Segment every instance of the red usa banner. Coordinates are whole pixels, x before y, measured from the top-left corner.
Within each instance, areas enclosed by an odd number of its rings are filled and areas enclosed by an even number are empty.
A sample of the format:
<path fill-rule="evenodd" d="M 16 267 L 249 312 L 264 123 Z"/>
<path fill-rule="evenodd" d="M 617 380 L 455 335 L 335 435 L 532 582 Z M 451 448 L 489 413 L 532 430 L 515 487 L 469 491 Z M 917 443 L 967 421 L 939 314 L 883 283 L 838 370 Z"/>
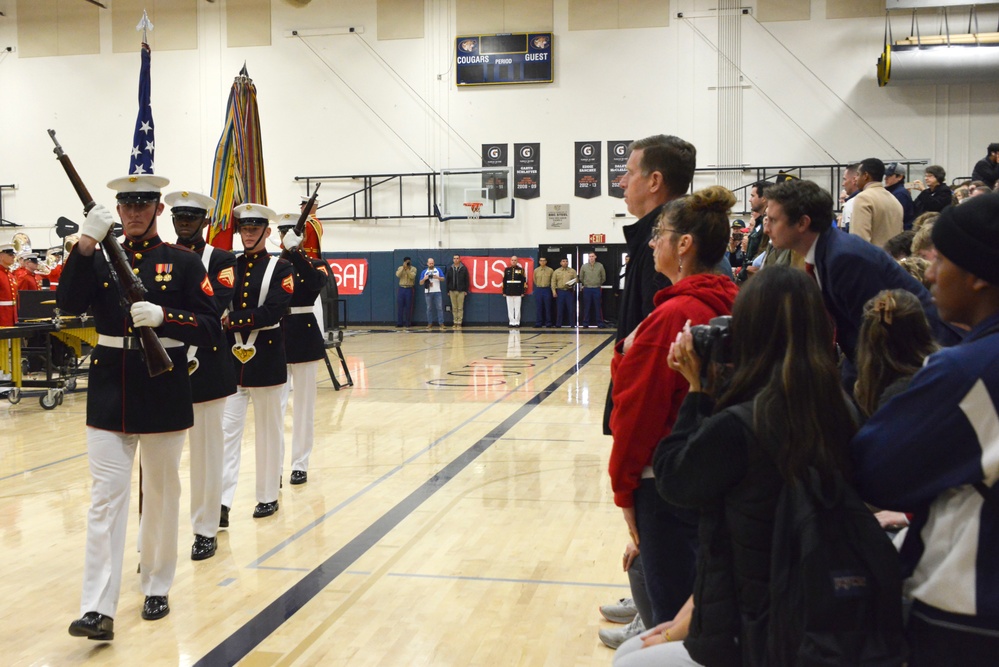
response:
<path fill-rule="evenodd" d="M 462 256 L 461 260 L 468 270 L 470 278 L 470 293 L 502 294 L 503 277 L 504 271 L 510 264 L 509 257 Z M 533 258 L 527 257 L 520 257 L 519 262 L 524 268 L 527 280 L 526 293 L 531 293 L 533 289 Z"/>
<path fill-rule="evenodd" d="M 368 275 L 368 259 L 327 259 L 328 263 L 336 281 L 339 296 L 350 295 L 359 295 L 363 293 Z"/>

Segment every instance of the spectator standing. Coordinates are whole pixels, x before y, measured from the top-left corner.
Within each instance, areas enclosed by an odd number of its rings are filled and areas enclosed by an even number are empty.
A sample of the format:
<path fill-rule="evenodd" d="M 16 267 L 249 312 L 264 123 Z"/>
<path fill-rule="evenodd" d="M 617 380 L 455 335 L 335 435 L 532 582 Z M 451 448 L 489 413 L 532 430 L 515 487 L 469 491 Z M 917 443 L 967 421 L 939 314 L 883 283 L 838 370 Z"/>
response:
<path fill-rule="evenodd" d="M 999 196 L 988 195 L 945 210 L 932 227 L 937 256 L 927 274 L 942 318 L 971 328 L 962 344 L 932 354 L 912 379 L 909 388 L 878 410 L 853 439 L 854 479 L 863 499 L 879 507 L 915 513 L 900 554 L 908 577 L 906 588 L 913 602 L 907 630 L 910 647 L 910 667 L 959 664 L 965 667 L 994 666 L 999 649 L 999 526 L 999 457 L 995 456 L 999 398 Z"/>
<path fill-rule="evenodd" d="M 435 313 L 440 330 L 444 330 L 442 295 L 441 283 L 443 279 L 440 270 L 436 268 L 434 258 L 428 258 L 426 269 L 421 273 L 419 281 L 425 290 L 426 301 L 427 329 L 432 329 Z"/>
<path fill-rule="evenodd" d="M 397 321 L 396 327 L 410 328 L 412 317 L 417 269 L 411 265 L 411 257 L 404 257 L 403 264 L 397 268 L 396 275 L 398 282 L 396 299 Z"/>
<path fill-rule="evenodd" d="M 987 155 L 977 162 L 973 170 L 972 177 L 972 181 L 981 181 L 991 188 L 996 188 L 999 177 L 999 143 L 990 143 L 987 148 Z"/>
<path fill-rule="evenodd" d="M 660 498 L 650 466 L 657 443 L 670 433 L 687 390 L 687 381 L 665 362 L 671 345 L 686 323 L 705 324 L 713 317 L 728 314 L 739 290 L 730 277 L 717 273 L 716 266 L 723 256 L 729 235 L 728 213 L 736 197 L 722 186 L 713 186 L 666 204 L 651 238 L 656 269 L 668 276 L 673 284 L 656 294 L 656 308 L 628 337 L 616 345 L 611 367 L 614 407 L 611 417 L 613 440 L 609 469 L 615 504 L 621 507 L 628 530 L 641 554 L 646 585 L 653 612 L 653 625 L 673 618 L 693 591 L 696 544 L 696 515 L 669 506 Z"/>
<path fill-rule="evenodd" d="M 689 190 L 696 165 L 696 148 L 687 141 L 673 135 L 655 135 L 631 143 L 625 175 L 620 179 L 628 212 L 638 218 L 637 222 L 623 228 L 629 258 L 624 290 L 619 308 L 616 336 L 617 342 L 625 339 L 654 308 L 654 297 L 657 292 L 670 284 L 667 277 L 657 272 L 649 242 L 652 230 L 665 203 L 682 196 Z M 603 420 L 604 434 L 610 435 L 610 421 L 613 408 L 612 396 L 613 388 L 609 385 Z"/>
<path fill-rule="evenodd" d="M 953 194 L 945 182 L 946 174 L 944 168 L 938 165 L 931 165 L 926 168 L 924 176 L 925 184 L 918 180 L 914 182 L 914 188 L 921 191 L 914 203 L 915 212 L 917 216 L 927 212 L 939 212 L 952 204 Z"/>
<path fill-rule="evenodd" d="M 547 263 L 547 258 L 542 256 L 538 260 L 539 266 L 533 271 L 533 279 L 535 288 L 534 292 L 536 300 L 536 328 L 554 328 L 555 317 L 554 310 L 554 298 L 552 287 L 552 283 L 554 271 Z"/>
<path fill-rule="evenodd" d="M 905 181 L 906 173 L 905 166 L 897 162 L 891 162 L 886 165 L 884 180 L 886 190 L 896 197 L 902 207 L 903 213 L 903 230 L 910 230 L 916 215 L 912 196 L 905 187 Z"/>
<path fill-rule="evenodd" d="M 503 293 L 506 299 L 509 327 L 520 328 L 522 300 L 526 290 L 526 274 L 523 267 L 519 263 L 518 256 L 512 256 L 510 265 L 504 270 L 503 285 Z"/>
<path fill-rule="evenodd" d="M 445 278 L 446 287 L 452 306 L 452 316 L 455 329 L 460 329 L 463 323 L 464 301 L 469 289 L 469 274 L 466 266 L 462 263 L 459 255 L 454 255 L 452 264 L 447 268 Z"/>
<path fill-rule="evenodd" d="M 569 266 L 567 258 L 561 258 L 560 263 L 560 268 L 554 271 L 552 281 L 552 292 L 556 299 L 556 327 L 573 326 L 575 319 L 575 301 L 574 296 L 577 277 L 576 271 Z"/>
<path fill-rule="evenodd" d="M 843 179 L 843 190 L 846 195 L 842 207 L 840 228 L 849 231 L 852 217 L 852 213 L 854 204 L 853 200 L 860 192 L 857 182 L 859 163 L 852 163 L 846 167 Z"/>
<path fill-rule="evenodd" d="M 742 269 L 739 273 L 738 278 L 739 282 L 744 282 L 760 269 L 754 264 L 754 260 L 762 253 L 766 251 L 769 245 L 769 240 L 764 230 L 765 214 L 767 202 L 764 193 L 769 184 L 765 181 L 760 181 L 752 185 L 749 201 L 753 217 L 753 225 L 748 237 Z"/>
<path fill-rule="evenodd" d="M 582 320 L 581 325 L 593 328 L 604 326 L 601 303 L 602 291 L 602 286 L 606 279 L 606 273 L 603 264 L 597 261 L 595 252 L 589 252 L 588 261 L 580 268 L 579 277 L 583 285 L 582 292 Z"/>
<path fill-rule="evenodd" d="M 883 162 L 876 158 L 866 158 L 860 164 L 857 172 L 856 183 L 860 191 L 855 198 L 849 232 L 877 246 L 882 246 L 891 238 L 903 231 L 903 209 L 897 198 L 886 190 L 882 183 L 885 169 Z"/>

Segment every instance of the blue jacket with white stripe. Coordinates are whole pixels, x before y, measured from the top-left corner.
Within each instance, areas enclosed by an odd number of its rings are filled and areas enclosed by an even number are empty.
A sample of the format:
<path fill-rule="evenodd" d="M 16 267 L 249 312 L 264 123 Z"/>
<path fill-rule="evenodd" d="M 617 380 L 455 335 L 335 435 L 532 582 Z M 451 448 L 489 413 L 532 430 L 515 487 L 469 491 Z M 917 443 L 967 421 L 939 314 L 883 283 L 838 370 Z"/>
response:
<path fill-rule="evenodd" d="M 856 435 L 851 445 L 855 468 L 855 482 L 862 497 L 877 507 L 916 514 L 901 553 L 909 578 L 905 589 L 924 612 L 941 622 L 999 635 L 999 488 L 995 487 L 999 472 L 999 313 L 976 325 L 962 343 L 929 356 L 925 366 L 913 378 L 909 389 L 887 402 Z"/>

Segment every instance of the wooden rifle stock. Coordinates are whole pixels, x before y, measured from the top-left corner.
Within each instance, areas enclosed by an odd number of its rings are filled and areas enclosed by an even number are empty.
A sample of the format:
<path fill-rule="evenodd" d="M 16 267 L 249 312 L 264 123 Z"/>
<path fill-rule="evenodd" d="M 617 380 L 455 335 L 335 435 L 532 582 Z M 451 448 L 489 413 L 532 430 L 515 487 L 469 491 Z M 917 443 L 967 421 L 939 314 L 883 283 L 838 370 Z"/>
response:
<path fill-rule="evenodd" d="M 145 288 L 139 278 L 133 273 L 123 249 L 110 229 L 101 243 L 107 251 L 111 272 L 117 283 L 124 308 L 129 309 L 133 303 L 144 300 Z M 171 370 L 173 363 L 152 327 L 135 327 L 139 335 L 149 376 L 154 377 Z M 54 129 L 47 130 L 55 145 L 54 151 L 84 206 L 84 214 L 88 213 L 96 204 L 73 165 L 56 138 Z"/>
<path fill-rule="evenodd" d="M 322 183 L 318 183 L 310 198 L 305 205 L 297 222 L 294 229 L 295 233 L 304 240 L 304 230 L 309 216 L 317 198 L 318 190 Z M 291 253 L 288 249 L 284 249 L 281 254 L 281 258 L 286 259 L 290 258 Z"/>

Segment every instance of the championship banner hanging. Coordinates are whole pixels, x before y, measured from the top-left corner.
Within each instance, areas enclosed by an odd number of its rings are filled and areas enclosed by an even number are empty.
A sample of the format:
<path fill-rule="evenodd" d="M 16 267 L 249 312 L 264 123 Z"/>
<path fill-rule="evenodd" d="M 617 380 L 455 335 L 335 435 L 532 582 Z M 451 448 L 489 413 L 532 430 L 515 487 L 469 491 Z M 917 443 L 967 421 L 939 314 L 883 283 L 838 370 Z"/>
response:
<path fill-rule="evenodd" d="M 523 144 L 514 144 L 515 161 L 514 174 L 515 182 L 514 197 L 521 199 L 532 199 L 540 196 L 540 143 L 525 143 Z"/>
<path fill-rule="evenodd" d="M 575 196 L 589 199 L 601 195 L 600 171 L 601 163 L 601 142 L 575 142 Z"/>
<path fill-rule="evenodd" d="M 608 183 L 608 193 L 610 197 L 620 198 L 624 198 L 624 191 L 620 184 L 621 180 L 626 172 L 626 165 L 629 154 L 629 147 L 632 141 L 607 141 L 608 163 L 607 167 Z"/>

